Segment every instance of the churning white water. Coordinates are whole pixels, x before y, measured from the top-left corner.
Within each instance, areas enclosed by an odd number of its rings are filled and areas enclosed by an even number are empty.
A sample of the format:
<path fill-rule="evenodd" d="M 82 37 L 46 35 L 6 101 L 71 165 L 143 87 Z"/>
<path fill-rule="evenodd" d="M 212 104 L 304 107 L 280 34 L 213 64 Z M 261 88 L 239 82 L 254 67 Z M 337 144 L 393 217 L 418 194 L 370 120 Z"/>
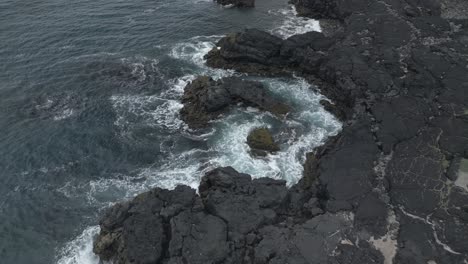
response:
<path fill-rule="evenodd" d="M 99 258 L 92 253 L 92 243 L 93 239 L 99 232 L 99 226 L 93 226 L 84 230 L 82 234 L 72 241 L 67 244 L 61 251 L 59 254 L 60 258 L 57 264 L 99 264 Z"/>
<path fill-rule="evenodd" d="M 297 16 L 297 12 L 294 6 L 291 6 L 288 8 L 277 10 L 270 10 L 269 13 L 276 16 L 280 17 L 281 24 L 277 27 L 271 30 L 271 33 L 285 39 L 294 35 L 299 34 L 303 34 L 307 32 L 314 31 L 321 31 L 321 29 L 319 21 L 303 17 Z"/>
<path fill-rule="evenodd" d="M 183 76 L 167 81 L 168 89 L 153 95 L 138 95 L 114 94 L 109 99 L 116 115 L 115 124 L 118 136 L 123 140 L 132 136 L 136 127 L 156 129 L 167 134 L 156 138 L 160 144 L 160 150 L 165 156 L 162 160 L 150 166 L 138 169 L 131 175 L 121 175 L 113 179 L 103 179 L 91 181 L 84 186 L 65 186 L 62 191 L 69 196 L 86 191 L 88 203 L 105 207 L 109 206 L 113 203 L 104 198 L 110 191 L 123 199 L 129 199 L 137 194 L 154 187 L 173 189 L 179 184 L 184 184 L 196 189 L 201 178 L 206 171 L 221 166 L 232 166 L 238 171 L 250 174 L 254 177 L 268 177 L 287 180 L 288 185 L 296 183 L 301 177 L 306 153 L 321 144 L 330 136 L 337 134 L 341 128 L 341 124 L 330 114 L 323 109 L 319 102 L 323 97 L 310 84 L 299 78 L 286 79 L 274 78 L 254 78 L 264 84 L 273 95 L 291 106 L 294 110 L 283 121 L 272 115 L 252 108 L 234 108 L 218 120 L 214 121 L 208 131 L 190 131 L 179 117 L 179 111 L 183 106 L 180 101 L 184 87 L 198 75 L 208 75 L 215 79 L 240 74 L 230 71 L 210 68 L 205 65 L 204 56 L 222 36 L 200 36 L 175 44 L 168 54 L 172 58 L 192 65 L 196 70 Z M 92 239 L 99 231 L 97 225 L 84 230 L 82 234 L 60 250 L 58 264 L 96 264 L 100 261 L 92 252 Z M 270 11 L 280 17 L 280 24 L 270 32 L 283 38 L 313 30 L 319 31 L 320 27 L 317 21 L 296 17 L 294 8 Z M 255 158 L 250 154 L 246 139 L 250 131 L 259 127 L 269 127 L 280 146 L 280 151 L 262 158 Z M 134 73 L 140 81 L 148 77 L 143 65 L 130 61 L 135 69 Z M 187 140 L 198 142 L 199 148 L 186 145 Z"/>

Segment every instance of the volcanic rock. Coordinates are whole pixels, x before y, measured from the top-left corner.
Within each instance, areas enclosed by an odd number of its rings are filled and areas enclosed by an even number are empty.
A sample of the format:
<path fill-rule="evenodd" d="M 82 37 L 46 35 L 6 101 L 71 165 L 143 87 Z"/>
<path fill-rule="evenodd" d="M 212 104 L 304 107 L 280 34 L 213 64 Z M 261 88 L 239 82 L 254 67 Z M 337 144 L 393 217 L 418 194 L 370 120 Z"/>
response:
<path fill-rule="evenodd" d="M 229 106 L 241 103 L 246 106 L 256 107 L 262 110 L 267 111 L 279 117 L 286 115 L 290 111 L 290 107 L 283 103 L 275 99 L 269 95 L 266 89 L 260 82 L 248 81 L 233 77 L 224 78 L 217 81 L 205 76 L 200 76 L 185 87 L 184 94 L 182 101 L 184 105 L 180 112 L 182 119 L 192 128 L 198 128 L 206 126 L 210 120 L 217 118 Z"/>
<path fill-rule="evenodd" d="M 252 130 L 249 134 L 247 138 L 247 143 L 255 155 L 264 156 L 269 152 L 274 152 L 279 151 L 279 147 L 275 142 L 270 132 L 267 128 L 259 128 Z"/>
<path fill-rule="evenodd" d="M 111 261 L 116 264 L 163 263 L 192 263 L 196 264 L 213 263 L 265 263 L 269 260 L 273 263 L 323 263 L 335 259 L 331 256 L 335 247 L 339 247 L 342 241 L 355 240 L 357 235 L 352 233 L 353 218 L 349 213 L 325 214 L 321 211 L 313 220 L 300 217 L 292 221 L 287 216 L 295 206 L 308 210 L 318 204 L 316 199 L 307 199 L 313 192 L 300 199 L 292 199 L 291 194 L 299 194 L 297 187 L 289 189 L 285 186 L 285 182 L 266 178 L 254 179 L 229 167 L 209 171 L 202 179 L 199 189 L 199 196 L 194 190 L 184 186 L 179 186 L 171 191 L 156 188 L 140 195 L 131 201 L 119 204 L 109 209 L 100 222 L 101 231 L 94 243 L 94 252 L 100 256 L 102 260 Z M 370 249 L 361 253 L 361 258 L 382 259 L 378 251 Z"/>
<path fill-rule="evenodd" d="M 325 36 L 319 33 L 307 33 L 282 40 L 266 32 L 251 30 L 230 34 L 221 40 L 207 56 L 207 65 L 261 75 L 298 75 L 316 84 L 332 103 L 326 107 L 345 120 L 342 131 L 308 156 L 304 168 L 304 178 L 287 190 L 284 182 L 265 178 L 255 180 L 230 168 L 221 168 L 205 175 L 199 189 L 200 197 L 186 187 L 179 187 L 173 191 L 155 190 L 128 203 L 114 206 L 101 222 L 101 232 L 93 249 L 104 259 L 114 259 L 126 263 L 142 263 L 149 261 L 164 263 L 413 263 L 468 263 L 468 192 L 465 188 L 468 152 L 468 21 L 462 11 L 466 4 L 457 0 L 385 0 L 377 1 L 355 0 L 292 0 L 300 14 L 316 18 L 336 19 L 342 31 Z M 231 101 L 219 100 L 234 93 L 221 91 L 213 94 L 215 112 L 225 108 Z M 186 102 L 205 102 L 197 92 Z M 204 252 L 197 243 L 209 243 Z M 224 86 L 209 79 L 210 86 Z M 183 221 L 175 222 L 174 217 L 181 215 Z"/>

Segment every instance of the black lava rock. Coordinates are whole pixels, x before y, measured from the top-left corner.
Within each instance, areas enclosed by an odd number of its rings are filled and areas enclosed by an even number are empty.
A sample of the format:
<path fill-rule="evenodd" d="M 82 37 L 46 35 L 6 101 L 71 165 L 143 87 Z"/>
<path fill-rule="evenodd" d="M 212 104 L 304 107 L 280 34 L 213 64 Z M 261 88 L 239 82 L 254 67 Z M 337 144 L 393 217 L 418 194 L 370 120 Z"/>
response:
<path fill-rule="evenodd" d="M 247 106 L 257 107 L 261 110 L 268 111 L 280 117 L 284 116 L 291 110 L 289 106 L 280 102 L 269 95 L 266 89 L 260 82 L 248 81 L 233 77 L 225 78 L 217 81 L 205 76 L 201 76 L 196 79 L 186 86 L 182 102 L 184 106 L 180 111 L 182 119 L 192 128 L 198 128 L 206 126 L 210 120 L 214 119 L 225 110 L 229 106 L 241 103 Z"/>
<path fill-rule="evenodd" d="M 460 10 L 468 10 L 466 1 L 450 0 L 384 0 L 378 1 L 356 0 L 291 0 L 300 15 L 335 20 L 341 30 L 332 34 L 308 33 L 283 40 L 268 33 L 253 29 L 227 35 L 206 57 L 208 65 L 259 75 L 299 75 L 316 84 L 333 103 L 323 103 L 325 107 L 344 121 L 342 132 L 308 155 L 303 180 L 287 189 L 284 182 L 265 178 L 255 180 L 230 168 L 220 168 L 208 173 L 202 180 L 198 195 L 187 187 L 179 187 L 172 191 L 155 189 L 127 203 L 115 205 L 101 220 L 101 233 L 95 242 L 94 251 L 105 260 L 112 259 L 119 263 L 418 263 L 468 263 L 468 189 L 466 185 L 468 154 L 468 19 Z M 238 100 L 268 110 L 255 96 L 245 95 L 238 89 L 246 85 L 240 81 L 205 79 L 199 87 L 189 92 L 185 99 L 187 113 L 194 113 L 196 124 L 203 124 L 231 103 Z M 257 84 L 247 83 L 253 89 L 260 89 Z"/>

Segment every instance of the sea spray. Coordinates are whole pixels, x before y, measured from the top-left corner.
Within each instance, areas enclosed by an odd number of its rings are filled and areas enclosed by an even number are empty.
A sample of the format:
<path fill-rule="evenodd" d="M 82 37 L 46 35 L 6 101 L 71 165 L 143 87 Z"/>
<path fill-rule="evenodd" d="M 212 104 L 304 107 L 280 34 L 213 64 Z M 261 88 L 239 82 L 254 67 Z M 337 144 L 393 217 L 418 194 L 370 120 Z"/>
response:
<path fill-rule="evenodd" d="M 99 233 L 99 226 L 93 226 L 87 228 L 75 239 L 67 244 L 60 252 L 58 256 L 59 258 L 56 264 L 99 264 L 100 262 L 98 257 L 92 253 L 93 238 Z"/>
<path fill-rule="evenodd" d="M 298 34 L 303 34 L 308 32 L 315 31 L 321 32 L 321 29 L 319 21 L 310 18 L 297 16 L 297 12 L 294 6 L 290 6 L 290 7 L 278 10 L 271 10 L 268 12 L 272 15 L 278 16 L 280 21 L 280 25 L 270 30 L 271 33 L 285 39 Z"/>

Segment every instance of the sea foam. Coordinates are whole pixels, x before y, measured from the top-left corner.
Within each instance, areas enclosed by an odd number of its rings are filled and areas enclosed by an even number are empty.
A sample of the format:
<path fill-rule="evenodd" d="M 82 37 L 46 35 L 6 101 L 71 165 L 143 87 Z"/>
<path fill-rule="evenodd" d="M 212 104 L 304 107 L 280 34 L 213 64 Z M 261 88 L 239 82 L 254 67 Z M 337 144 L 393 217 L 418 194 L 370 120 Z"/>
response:
<path fill-rule="evenodd" d="M 93 226 L 85 229 L 77 238 L 70 242 L 62 249 L 58 255 L 58 259 L 57 264 L 99 264 L 99 258 L 93 254 L 92 250 L 93 240 L 95 236 L 99 233 L 99 226 Z"/>
<path fill-rule="evenodd" d="M 271 33 L 285 39 L 297 34 L 303 34 L 307 32 L 316 31 L 321 32 L 320 24 L 318 20 L 297 16 L 297 12 L 294 6 L 289 7 L 284 9 L 276 10 L 270 10 L 269 13 L 273 15 L 278 16 L 282 21 L 280 25 L 271 30 Z"/>
<path fill-rule="evenodd" d="M 264 78 L 256 79 L 265 85 L 273 95 L 286 101 L 294 110 L 286 120 L 280 120 L 268 113 L 261 112 L 253 108 L 238 108 L 234 109 L 218 120 L 213 122 L 211 130 L 202 134 L 189 130 L 177 115 L 182 107 L 180 100 L 183 94 L 184 87 L 198 75 L 208 75 L 215 79 L 236 75 L 243 76 L 233 71 L 209 68 L 205 64 L 204 55 L 211 50 L 222 36 L 200 36 L 175 45 L 167 54 L 172 58 L 192 65 L 194 70 L 180 77 L 167 80 L 168 88 L 155 95 L 113 95 L 110 99 L 117 115 L 115 124 L 122 133 L 131 133 L 134 126 L 143 124 L 152 128 L 172 133 L 174 139 L 161 141 L 159 150 L 167 156 L 163 161 L 134 172 L 129 176 L 121 175 L 114 179 L 104 179 L 92 181 L 82 189 L 90 203 L 100 203 L 103 208 L 112 205 L 98 198 L 110 191 L 117 193 L 121 200 L 130 199 L 135 195 L 154 187 L 172 189 L 181 183 L 196 189 L 202 176 L 211 169 L 221 166 L 231 166 L 242 172 L 248 173 L 255 177 L 269 177 L 286 180 L 290 186 L 301 179 L 306 152 L 324 143 L 327 137 L 337 134 L 341 128 L 340 122 L 322 108 L 319 102 L 323 97 L 313 89 L 305 80 L 298 78 L 290 79 Z M 99 231 L 98 226 L 88 228 L 79 236 L 67 244 L 60 252 L 58 264 L 98 264 L 98 259 L 92 252 L 92 239 Z M 256 127 L 268 127 L 275 131 L 275 137 L 279 142 L 281 150 L 264 158 L 259 159 L 252 156 L 246 143 L 246 138 L 249 132 Z M 318 21 L 296 17 L 296 11 L 292 8 L 272 12 L 282 17 L 282 23 L 271 32 L 283 38 L 310 31 L 320 31 Z M 187 149 L 173 147 L 178 142 L 176 138 L 207 141 L 204 149 L 195 148 Z M 134 76 L 143 80 L 146 76 L 138 62 L 133 62 Z"/>

